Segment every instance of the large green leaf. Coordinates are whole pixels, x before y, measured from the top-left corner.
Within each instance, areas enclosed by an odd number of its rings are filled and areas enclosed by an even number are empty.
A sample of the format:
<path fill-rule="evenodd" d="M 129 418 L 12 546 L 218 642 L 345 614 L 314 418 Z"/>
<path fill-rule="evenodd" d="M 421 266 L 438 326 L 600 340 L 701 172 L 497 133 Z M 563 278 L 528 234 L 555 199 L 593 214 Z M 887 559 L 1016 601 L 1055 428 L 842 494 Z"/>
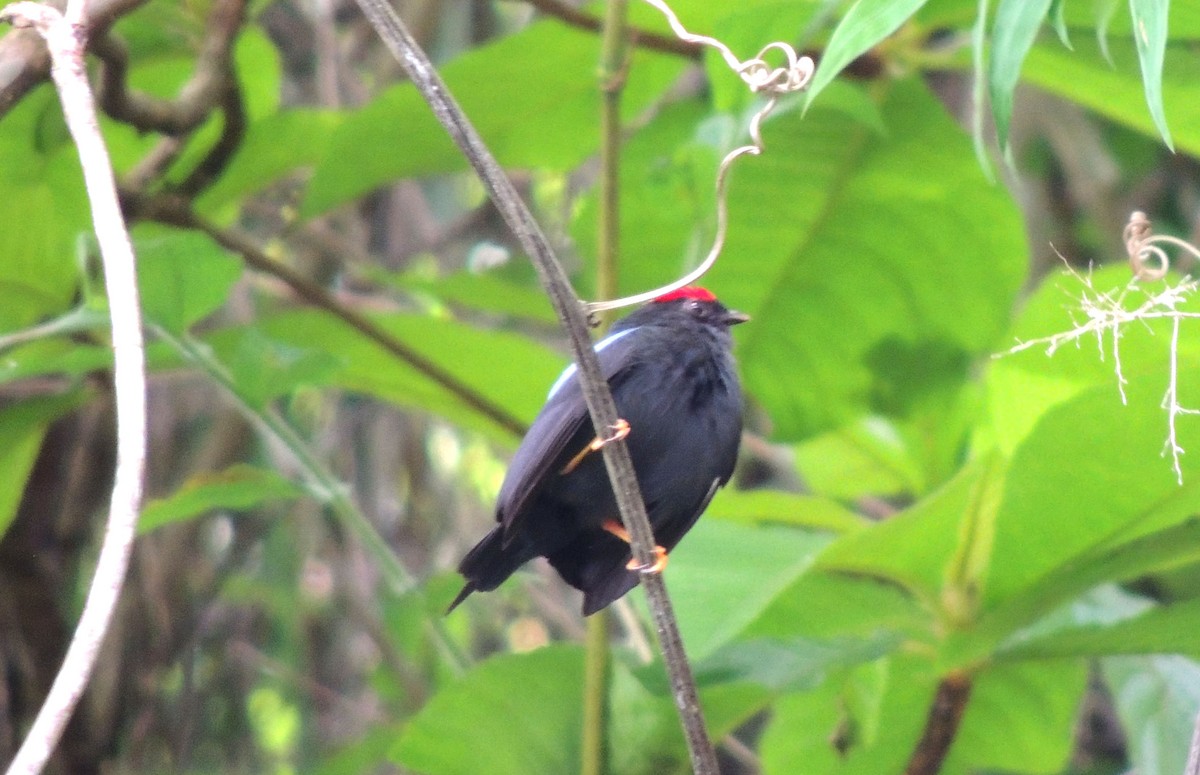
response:
<path fill-rule="evenodd" d="M 571 168 L 596 150 L 599 140 L 599 95 L 596 68 L 600 42 L 597 36 L 552 22 L 540 22 L 501 40 L 470 51 L 445 66 L 442 71 L 448 87 L 500 162 L 506 166 L 564 170 Z M 318 166 L 302 206 L 302 214 L 312 216 L 394 179 L 463 169 L 465 161 L 413 86 L 408 84 L 392 88 L 344 122 L 335 133 L 327 156 Z M 678 58 L 637 49 L 633 55 L 622 101 L 630 116 L 646 108 L 679 73 L 685 63 Z"/>
<path fill-rule="evenodd" d="M 844 112 L 822 110 L 819 102 L 804 119 L 792 112 L 766 126 L 767 153 L 740 165 L 731 183 L 731 224 L 725 252 L 708 280 L 726 302 L 755 318 L 739 331 L 739 356 L 748 389 L 769 413 L 779 438 L 794 439 L 842 425 L 871 410 L 920 414 L 942 404 L 965 379 L 968 357 L 990 350 L 1007 323 L 1010 306 L 1026 269 L 1026 249 L 1016 208 L 1005 192 L 988 184 L 977 165 L 967 138 L 919 81 L 896 81 L 880 104 L 887 135 L 877 134 Z M 925 370 L 910 368 L 925 360 Z"/>
<path fill-rule="evenodd" d="M 721 520 L 703 519 L 671 554 L 671 561 L 665 573 L 682 633 L 692 658 L 702 658 L 730 640 L 762 611 L 778 593 L 797 579 L 810 564 L 814 556 L 829 540 L 827 535 L 779 527 L 754 527 Z"/>
<path fill-rule="evenodd" d="M 965 552 L 957 537 L 964 525 L 990 521 L 989 517 L 977 513 L 991 508 L 981 492 L 989 490 L 992 477 L 998 475 L 991 467 L 979 464 L 968 467 L 942 488 L 904 511 L 866 530 L 843 536 L 822 554 L 816 566 L 823 570 L 866 575 L 899 585 L 932 606 L 940 606 L 943 590 L 951 570 L 951 560 Z"/>
<path fill-rule="evenodd" d="M 1088 550 L 1116 546 L 1156 530 L 1172 526 L 1200 508 L 1200 465 L 1193 456 L 1182 456 L 1184 484 L 1177 483 L 1170 461 L 1161 456 L 1168 429 L 1166 415 L 1161 405 L 1163 387 L 1144 378 L 1125 387 L 1129 404 L 1123 405 L 1114 387 L 1096 387 L 1047 413 L 1017 450 L 1011 463 L 997 522 L 995 546 L 985 592 L 986 600 L 995 604 Z M 1179 419 L 1179 441 L 1185 448 L 1200 449 L 1200 424 Z M 1184 395 L 1196 395 L 1196 380 L 1187 379 Z"/>
<path fill-rule="evenodd" d="M 707 517 L 754 524 L 772 524 L 829 531 L 833 533 L 851 532 L 865 528 L 870 523 L 835 500 L 811 496 L 805 496 L 773 490 L 737 490 L 727 487 L 718 493 L 705 513 Z"/>
<path fill-rule="evenodd" d="M 578 768 L 581 712 L 583 653 L 578 647 L 554 646 L 524 654 L 498 656 L 477 666 L 461 680 L 437 693 L 410 722 L 392 754 L 398 764 L 426 775 L 476 775 L 484 770 L 491 775 L 560 775 Z"/>
<path fill-rule="evenodd" d="M 748 640 L 760 639 L 778 642 L 794 642 L 805 639 L 823 643 L 854 639 L 870 641 L 882 634 L 898 633 L 907 637 L 929 639 L 932 626 L 928 611 L 900 588 L 868 577 L 810 571 L 779 593 L 754 621 L 748 624 L 739 637 Z"/>
<path fill-rule="evenodd" d="M 963 775 L 980 772 L 1061 773 L 1072 751 L 1079 706 L 1087 686 L 1088 668 L 1082 661 L 1054 660 L 1038 664 L 1008 665 L 988 669 L 977 677 L 958 733 L 940 773 L 944 775 Z"/>
<path fill-rule="evenodd" d="M 1132 382 L 1144 381 L 1165 391 L 1172 322 L 1162 317 L 1122 325 L 1119 340 L 1114 341 L 1110 330 L 1099 336 L 1092 330 L 1076 340 L 1053 348 L 1044 342 L 1010 354 L 1004 348 L 990 364 L 985 381 L 988 421 L 977 427 L 979 446 L 994 444 L 1011 455 L 1046 412 L 1095 386 L 1107 386 L 1115 397 L 1120 395 L 1120 375 Z M 1029 344 L 1075 330 L 1081 325 L 1100 318 L 1098 309 L 1105 306 L 1104 299 L 1121 300 L 1117 308 L 1128 313 L 1147 304 L 1152 297 L 1167 288 L 1165 283 L 1132 283 L 1127 265 L 1118 264 L 1091 272 L 1085 277 L 1068 271 L 1049 276 L 1025 304 L 1004 347 Z M 1200 342 L 1190 322 L 1183 324 L 1178 344 L 1182 363 L 1200 356 Z M 1192 313 L 1199 307 L 1194 299 L 1178 303 L 1178 310 Z"/>
<path fill-rule="evenodd" d="M 805 775 L 873 775 L 902 772 L 920 734 L 935 687 L 935 678 L 927 665 L 912 657 L 881 660 L 858 667 L 841 678 L 828 681 L 815 691 L 786 695 L 774 704 L 771 720 L 760 744 L 763 775 L 792 775 L 802 762 Z"/>

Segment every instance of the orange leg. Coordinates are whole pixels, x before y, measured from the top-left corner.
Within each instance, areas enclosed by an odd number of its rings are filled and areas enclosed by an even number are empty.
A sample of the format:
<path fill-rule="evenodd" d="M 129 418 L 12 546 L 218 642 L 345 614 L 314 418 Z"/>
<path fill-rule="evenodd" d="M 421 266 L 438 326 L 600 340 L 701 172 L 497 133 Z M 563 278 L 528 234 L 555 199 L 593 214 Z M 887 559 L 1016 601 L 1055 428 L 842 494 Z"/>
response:
<path fill-rule="evenodd" d="M 560 474 L 565 475 L 574 470 L 588 454 L 599 450 L 609 443 L 622 439 L 629 435 L 631 428 L 628 422 L 623 419 L 619 419 L 611 428 L 613 434 L 606 438 L 598 436 L 589 443 L 560 470 Z"/>
<path fill-rule="evenodd" d="M 626 566 L 628 570 L 636 570 L 645 573 L 661 573 L 668 563 L 668 552 L 661 546 L 654 546 L 654 552 L 656 557 L 655 562 L 648 566 L 640 565 L 635 557 Z M 630 535 L 624 526 L 616 520 L 606 520 L 602 525 L 602 529 L 627 543 L 631 543 Z"/>

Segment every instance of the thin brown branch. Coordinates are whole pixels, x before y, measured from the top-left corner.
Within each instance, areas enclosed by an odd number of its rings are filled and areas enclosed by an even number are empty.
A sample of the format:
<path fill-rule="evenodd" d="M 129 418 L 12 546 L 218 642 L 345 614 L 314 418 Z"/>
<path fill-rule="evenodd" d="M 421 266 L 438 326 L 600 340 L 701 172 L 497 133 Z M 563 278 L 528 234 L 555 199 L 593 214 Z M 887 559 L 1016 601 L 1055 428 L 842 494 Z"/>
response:
<path fill-rule="evenodd" d="M 937 775 L 956 736 L 972 690 L 972 677 L 964 672 L 954 672 L 943 678 L 937 688 L 922 735 L 906 767 L 905 775 Z"/>
<path fill-rule="evenodd" d="M 430 61 L 386 0 L 358 0 L 359 5 L 478 175 L 508 225 L 530 257 L 569 340 L 593 426 L 598 429 L 615 426 L 618 419 L 616 407 L 593 348 L 584 307 L 540 227 L 509 180 L 447 88 Z M 643 582 L 680 718 L 696 775 L 718 775 L 716 757 L 707 732 L 692 673 L 661 573 L 643 574 Z M 641 566 L 653 567 L 655 542 L 627 446 L 621 441 L 605 445 L 602 452 L 623 523 L 630 532 L 633 555 Z"/>
<path fill-rule="evenodd" d="M 247 117 L 242 92 L 232 67 L 224 86 L 220 102 L 224 122 L 221 133 L 217 141 L 201 161 L 176 188 L 179 193 L 193 197 L 200 193 L 215 181 L 227 167 L 240 146 L 247 128 Z"/>
<path fill-rule="evenodd" d="M 630 26 L 627 33 L 632 44 L 639 47 L 699 60 L 704 52 L 702 46 L 670 36 Z M 542 13 L 555 18 L 568 25 L 594 32 L 601 32 L 603 28 L 603 21 L 558 0 L 524 0 L 530 5 Z"/>
<path fill-rule="evenodd" d="M 125 202 L 135 216 L 202 232 L 227 249 L 241 256 L 249 267 L 282 280 L 303 299 L 332 314 L 454 395 L 466 405 L 503 429 L 518 437 L 524 434 L 527 426 L 521 420 L 480 394 L 464 382 L 389 333 L 367 317 L 343 305 L 321 286 L 287 266 L 271 259 L 250 237 L 232 229 L 222 229 L 204 220 L 193 211 L 188 200 L 180 196 L 163 194 L 148 196 L 126 193 Z"/>
<path fill-rule="evenodd" d="M 52 76 L 58 90 L 67 126 L 77 147 L 105 274 L 114 358 L 113 376 L 117 434 L 116 465 L 108 518 L 93 578 L 82 612 L 61 667 L 30 730 L 9 769 L 10 775 L 35 775 L 44 768 L 90 678 L 124 584 L 142 497 L 146 460 L 147 428 L 145 363 L 135 257 L 118 198 L 111 162 L 98 126 L 94 99 L 87 79 L 84 58 L 86 28 L 84 0 L 71 0 L 64 14 L 51 7 L 30 2 L 13 3 L 0 12 L 0 19 L 35 28 L 44 38 L 53 61 Z"/>
<path fill-rule="evenodd" d="M 41 36 L 29 29 L 14 29 L 0 38 L 0 119 L 32 89 L 49 78 L 51 61 L 49 53 Z M 83 25 L 86 38 L 108 28 L 115 20 L 144 4 L 148 0 L 91 0 L 87 3 Z M 61 0 L 56 0 L 47 4 L 61 10 L 66 4 Z"/>
<path fill-rule="evenodd" d="M 222 106 L 228 95 L 229 84 L 235 80 L 232 59 L 233 44 L 245 20 L 245 0 L 217 0 L 208 18 L 206 31 L 193 76 L 184 86 L 176 100 L 164 100 L 131 90 L 128 85 L 128 52 L 123 42 L 104 29 L 92 42 L 91 49 L 103 63 L 97 97 L 105 113 L 144 132 L 155 132 L 175 136 L 185 134 L 200 126 L 217 106 Z"/>

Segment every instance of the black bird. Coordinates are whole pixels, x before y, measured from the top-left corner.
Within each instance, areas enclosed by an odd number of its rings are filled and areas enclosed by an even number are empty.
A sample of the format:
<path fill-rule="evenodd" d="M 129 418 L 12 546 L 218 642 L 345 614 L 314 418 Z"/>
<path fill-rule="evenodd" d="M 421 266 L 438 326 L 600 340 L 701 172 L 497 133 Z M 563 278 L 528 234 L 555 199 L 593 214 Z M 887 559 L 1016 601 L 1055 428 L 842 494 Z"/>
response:
<path fill-rule="evenodd" d="M 551 387 L 547 401 L 514 456 L 498 496 L 495 528 L 467 554 L 458 567 L 467 582 L 446 613 L 473 592 L 493 590 L 525 562 L 543 555 L 567 583 L 584 592 L 583 612 L 586 616 L 609 605 L 638 584 L 639 576 L 599 449 L 608 439 L 625 435 L 657 544 L 658 562 L 653 570 L 661 570 L 669 552 L 695 523 L 719 487 L 728 481 L 734 469 L 741 435 L 742 396 L 731 351 L 730 326 L 749 320 L 746 315 L 726 309 L 707 289 L 690 286 L 663 295 L 618 322 L 594 348 L 623 422 L 599 435 L 592 426 L 573 363 Z"/>

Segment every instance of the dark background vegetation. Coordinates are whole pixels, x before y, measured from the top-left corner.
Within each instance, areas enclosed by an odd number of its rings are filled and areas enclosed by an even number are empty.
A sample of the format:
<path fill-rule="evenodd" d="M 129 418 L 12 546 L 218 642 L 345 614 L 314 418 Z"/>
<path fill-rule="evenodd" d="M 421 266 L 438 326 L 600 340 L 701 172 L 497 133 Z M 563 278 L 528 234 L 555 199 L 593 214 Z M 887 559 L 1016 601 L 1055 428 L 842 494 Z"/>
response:
<path fill-rule="evenodd" d="M 735 332 L 750 405 L 737 480 L 672 557 L 667 577 L 725 769 L 739 773 L 1045 773 L 1182 773 L 1200 697 L 1199 418 L 1179 416 L 1182 482 L 1172 468 L 1162 401 L 1174 359 L 1181 404 L 1200 407 L 1200 322 L 1157 319 L 1121 328 L 1122 402 L 1112 338 L 992 359 L 992 353 L 1078 325 L 1085 267 L 1097 292 L 1128 286 L 1121 231 L 1131 209 L 1147 210 L 1159 229 L 1194 239 L 1200 179 L 1200 7 L 1176 2 L 1166 31 L 1161 84 L 1142 73 L 1130 13 L 1107 2 L 1004 3 L 986 10 L 984 87 L 1002 106 L 1020 68 L 1004 166 L 990 129 L 973 138 L 971 37 L 980 8 L 975 0 L 890 3 L 898 28 L 814 97 L 789 97 L 764 129 L 767 152 L 734 170 L 728 247 L 705 283 L 755 320 Z M 54 759 L 51 772 L 567 773 L 578 769 L 584 648 L 578 598 L 539 563 L 445 619 L 459 557 L 486 529 L 506 460 L 565 360 L 561 335 L 530 268 L 462 160 L 352 2 L 287 0 L 95 1 L 116 23 L 94 30 L 92 62 L 136 245 L 151 343 L 149 500 L 126 588 L 92 683 Z M 112 474 L 114 437 L 104 295 L 77 162 L 54 95 L 23 32 L 0 41 L 0 63 L 27 66 L 0 89 L 0 762 L 15 751 L 59 665 L 94 565 Z M 555 3 L 412 0 L 399 8 L 562 251 L 582 295 L 595 295 L 600 38 Z M 641 34 L 623 86 L 620 289 L 636 292 L 673 279 L 707 250 L 712 228 L 712 173 L 757 104 L 715 55 Z M 638 592 L 613 616 L 607 767 L 612 774 L 685 772 L 686 754 Z M 745 57 L 775 39 L 819 55 L 848 11 L 845 3 L 681 0 L 673 5 L 690 29 L 719 36 Z M 944 763 L 919 769 L 920 740 L 948 725 L 942 707 L 963 715 Z M 1013 7 L 1043 30 L 1028 50 L 1013 41 Z M 630 19 L 640 30 L 667 31 L 655 12 L 634 3 Z M 1129 289 L 1130 306 L 1180 277 Z"/>

